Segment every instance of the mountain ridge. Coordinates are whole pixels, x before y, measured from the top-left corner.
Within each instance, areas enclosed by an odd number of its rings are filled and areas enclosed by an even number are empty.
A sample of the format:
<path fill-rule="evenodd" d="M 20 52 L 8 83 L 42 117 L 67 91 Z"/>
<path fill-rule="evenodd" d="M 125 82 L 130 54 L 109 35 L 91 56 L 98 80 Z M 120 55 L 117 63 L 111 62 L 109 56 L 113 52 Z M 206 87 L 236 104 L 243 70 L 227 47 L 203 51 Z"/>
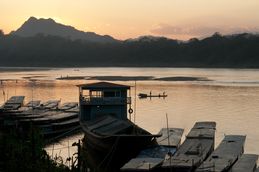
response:
<path fill-rule="evenodd" d="M 117 40 L 112 37 L 108 35 L 99 35 L 93 32 L 86 32 L 78 30 L 72 26 L 59 23 L 52 19 L 51 18 L 47 19 L 40 18 L 38 19 L 34 17 L 30 17 L 28 20 L 23 23 L 21 27 L 17 29 L 17 30 L 10 33 L 12 35 L 16 35 L 24 37 L 29 37 L 34 36 L 38 34 L 50 35 L 63 37 L 68 39 L 75 40 L 79 39 L 93 42 L 104 43 L 110 43 L 119 41 Z"/>

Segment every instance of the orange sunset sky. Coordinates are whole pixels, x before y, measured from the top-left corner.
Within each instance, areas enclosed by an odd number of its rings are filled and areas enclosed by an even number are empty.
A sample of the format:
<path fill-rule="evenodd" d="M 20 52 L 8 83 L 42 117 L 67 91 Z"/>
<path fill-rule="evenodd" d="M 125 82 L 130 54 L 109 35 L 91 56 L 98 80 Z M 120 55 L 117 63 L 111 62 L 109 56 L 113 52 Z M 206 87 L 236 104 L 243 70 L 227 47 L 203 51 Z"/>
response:
<path fill-rule="evenodd" d="M 188 39 L 192 37 L 205 37 L 217 32 L 224 34 L 246 32 L 259 32 L 259 0 L 0 0 L 0 28 L 6 34 L 18 28 L 31 16 L 38 18 L 52 18 L 60 23 L 73 26 L 79 30 L 88 31 L 92 31 L 102 35 L 107 34 L 119 39 L 134 38 L 143 35 L 148 35 L 163 36 L 180 39 Z"/>

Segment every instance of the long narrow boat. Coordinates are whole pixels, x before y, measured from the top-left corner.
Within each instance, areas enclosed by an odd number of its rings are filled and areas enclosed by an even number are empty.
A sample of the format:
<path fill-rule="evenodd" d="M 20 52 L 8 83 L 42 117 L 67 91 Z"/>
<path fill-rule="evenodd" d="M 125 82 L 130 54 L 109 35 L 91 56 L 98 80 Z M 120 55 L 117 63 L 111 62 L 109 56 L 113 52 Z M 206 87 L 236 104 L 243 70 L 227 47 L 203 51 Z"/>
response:
<path fill-rule="evenodd" d="M 152 98 L 156 97 L 161 98 L 165 98 L 169 95 L 163 94 L 159 94 L 155 95 L 142 93 L 139 93 L 138 96 L 140 99 L 143 98 Z"/>
<path fill-rule="evenodd" d="M 50 109 L 57 108 L 60 102 L 60 100 L 48 100 L 48 101 L 43 103 L 42 105 L 41 103 L 41 108 L 48 109 Z"/>
<path fill-rule="evenodd" d="M 233 172 L 254 172 L 256 169 L 257 165 L 258 155 L 252 154 L 243 154 L 234 165 L 231 169 L 230 171 Z"/>
<path fill-rule="evenodd" d="M 215 137 L 215 133 L 216 123 L 214 122 L 196 122 L 194 126 L 188 134 L 184 142 L 179 148 L 175 154 L 167 159 L 163 162 L 161 171 L 187 172 L 189 172 L 193 171 L 212 153 L 214 149 Z"/>
<path fill-rule="evenodd" d="M 86 150 L 86 154 L 88 161 L 88 163 L 92 165 L 92 167 L 99 171 L 117 171 L 124 163 L 128 161 L 139 153 L 139 151 L 145 148 L 154 144 L 153 138 L 161 135 L 152 135 L 148 132 L 134 124 L 128 120 L 120 120 L 110 116 L 104 116 L 90 121 L 81 123 L 82 128 L 85 134 L 84 141 L 84 147 Z"/>
<path fill-rule="evenodd" d="M 87 160 L 87 164 L 91 167 L 93 171 L 118 171 L 127 162 L 131 159 L 137 156 L 140 151 L 156 143 L 154 138 L 162 135 L 154 135 L 136 125 L 127 118 L 129 111 L 129 117 L 133 111 L 131 108 L 131 98 L 127 96 L 130 86 L 123 85 L 105 82 L 100 82 L 96 83 L 79 85 L 79 90 L 80 94 L 79 98 L 80 106 L 80 122 L 85 135 L 83 142 L 83 153 Z"/>
<path fill-rule="evenodd" d="M 33 100 L 29 102 L 24 106 L 29 107 L 36 108 L 40 106 L 40 102 L 42 101 L 39 100 Z"/>
<path fill-rule="evenodd" d="M 7 100 L 3 106 L 3 109 L 6 110 L 16 110 L 22 106 L 24 101 L 25 96 L 12 96 L 11 98 Z"/>
<path fill-rule="evenodd" d="M 79 120 L 78 118 L 74 118 L 72 119 L 66 120 L 62 122 L 56 122 L 48 124 L 36 126 L 41 130 L 42 135 L 45 137 L 52 137 L 62 133 L 65 133 L 75 128 L 80 126 L 79 124 Z"/>
<path fill-rule="evenodd" d="M 29 124 L 31 123 L 35 125 L 40 125 L 52 123 L 56 123 L 61 122 L 72 119 L 78 118 L 78 113 L 72 112 L 68 112 L 52 111 L 48 111 L 43 113 L 42 113 L 40 117 L 34 118 L 38 115 L 33 116 L 32 114 L 32 118 L 21 119 L 20 122 L 22 125 L 25 124 Z"/>
<path fill-rule="evenodd" d="M 72 109 L 78 106 L 78 103 L 76 102 L 68 102 L 63 104 L 62 104 L 60 108 L 59 106 L 59 110 L 62 110 L 63 111 Z"/>
<path fill-rule="evenodd" d="M 162 128 L 158 134 L 161 134 L 161 136 L 157 138 L 156 139 L 158 145 L 153 146 L 147 149 L 142 150 L 139 155 L 135 158 L 132 159 L 121 168 L 121 171 L 160 171 L 160 167 L 166 156 L 168 156 L 175 153 L 180 144 L 182 135 L 184 130 L 179 128 L 172 128 L 166 129 L 168 128 Z"/>
<path fill-rule="evenodd" d="M 222 142 L 220 144 L 215 150 L 200 166 L 196 171 L 199 172 L 221 172 L 228 171 L 232 166 L 244 152 L 244 147 L 246 136 L 238 135 L 226 135 Z"/>

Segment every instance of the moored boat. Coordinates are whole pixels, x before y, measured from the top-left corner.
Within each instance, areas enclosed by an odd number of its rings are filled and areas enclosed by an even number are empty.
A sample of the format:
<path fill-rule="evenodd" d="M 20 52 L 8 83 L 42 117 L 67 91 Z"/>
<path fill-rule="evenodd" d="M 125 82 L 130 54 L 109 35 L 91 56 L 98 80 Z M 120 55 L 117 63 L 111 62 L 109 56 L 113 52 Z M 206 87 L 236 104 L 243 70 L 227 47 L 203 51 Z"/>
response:
<path fill-rule="evenodd" d="M 244 152 L 244 146 L 246 138 L 246 136 L 240 135 L 226 135 L 225 137 L 219 145 L 207 159 L 200 166 L 196 171 L 199 172 L 205 172 L 203 171 L 210 172 L 221 172 L 228 171 L 232 166 Z"/>
<path fill-rule="evenodd" d="M 139 153 L 137 157 L 132 159 L 124 165 L 121 169 L 121 171 L 131 171 L 129 172 L 138 171 L 159 171 L 161 170 L 161 166 L 166 156 L 170 156 L 174 154 L 178 148 L 180 144 L 182 135 L 184 130 L 179 128 L 162 128 L 158 134 L 162 136 L 156 138 L 158 145 L 153 146 L 149 148 L 143 150 Z"/>
<path fill-rule="evenodd" d="M 63 104 L 62 104 L 60 108 L 59 106 L 59 110 L 62 110 L 63 111 L 72 109 L 78 106 L 78 103 L 76 102 L 68 102 Z"/>
<path fill-rule="evenodd" d="M 186 137 L 186 139 L 173 156 L 169 157 L 163 162 L 161 171 L 187 172 L 189 172 L 193 171 L 198 167 L 199 167 L 204 160 L 212 153 L 214 149 L 215 139 L 215 135 L 216 123 L 214 122 L 196 122 L 194 126 L 191 130 Z"/>
<path fill-rule="evenodd" d="M 156 95 L 149 93 L 151 94 L 139 93 L 138 96 L 140 98 L 147 98 L 150 97 L 148 98 L 156 97 L 161 98 L 159 97 L 164 98 L 168 96 L 169 95 L 164 94 L 166 93 L 164 91 L 163 94 L 154 94 Z"/>
<path fill-rule="evenodd" d="M 254 154 L 243 154 L 234 165 L 231 169 L 230 171 L 233 172 L 254 172 L 256 169 L 257 165 L 258 155 Z"/>
<path fill-rule="evenodd" d="M 0 113 L 1 112 L 5 112 L 6 114 L 6 112 L 10 113 L 15 112 L 23 105 L 25 96 L 13 96 L 11 97 L 2 105 Z"/>
<path fill-rule="evenodd" d="M 161 135 L 153 135 L 133 123 L 129 120 L 127 118 L 128 105 L 130 105 L 131 101 L 130 97 L 127 97 L 127 91 L 131 88 L 128 86 L 104 82 L 89 84 L 79 85 L 80 91 L 80 122 L 85 135 L 83 145 L 84 154 L 90 167 L 96 171 L 119 171 L 120 167 L 136 155 L 143 149 L 156 143 L 155 142 L 154 138 Z"/>

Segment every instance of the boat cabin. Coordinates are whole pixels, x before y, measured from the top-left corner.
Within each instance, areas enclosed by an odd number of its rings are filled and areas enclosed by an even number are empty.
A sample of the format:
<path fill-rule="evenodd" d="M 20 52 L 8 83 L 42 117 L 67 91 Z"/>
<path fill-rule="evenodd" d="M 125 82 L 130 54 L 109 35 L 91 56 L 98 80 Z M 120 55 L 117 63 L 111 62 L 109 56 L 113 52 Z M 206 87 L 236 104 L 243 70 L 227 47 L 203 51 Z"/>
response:
<path fill-rule="evenodd" d="M 123 85 L 106 82 L 97 82 L 99 83 L 94 83 L 88 84 L 78 85 L 79 89 L 79 98 L 80 112 L 79 116 L 81 121 L 86 121 L 99 117 L 107 115 L 110 115 L 116 117 L 116 118 L 126 120 L 127 118 L 128 105 L 131 104 L 131 99 L 128 95 L 128 90 L 130 90 L 130 86 Z"/>

